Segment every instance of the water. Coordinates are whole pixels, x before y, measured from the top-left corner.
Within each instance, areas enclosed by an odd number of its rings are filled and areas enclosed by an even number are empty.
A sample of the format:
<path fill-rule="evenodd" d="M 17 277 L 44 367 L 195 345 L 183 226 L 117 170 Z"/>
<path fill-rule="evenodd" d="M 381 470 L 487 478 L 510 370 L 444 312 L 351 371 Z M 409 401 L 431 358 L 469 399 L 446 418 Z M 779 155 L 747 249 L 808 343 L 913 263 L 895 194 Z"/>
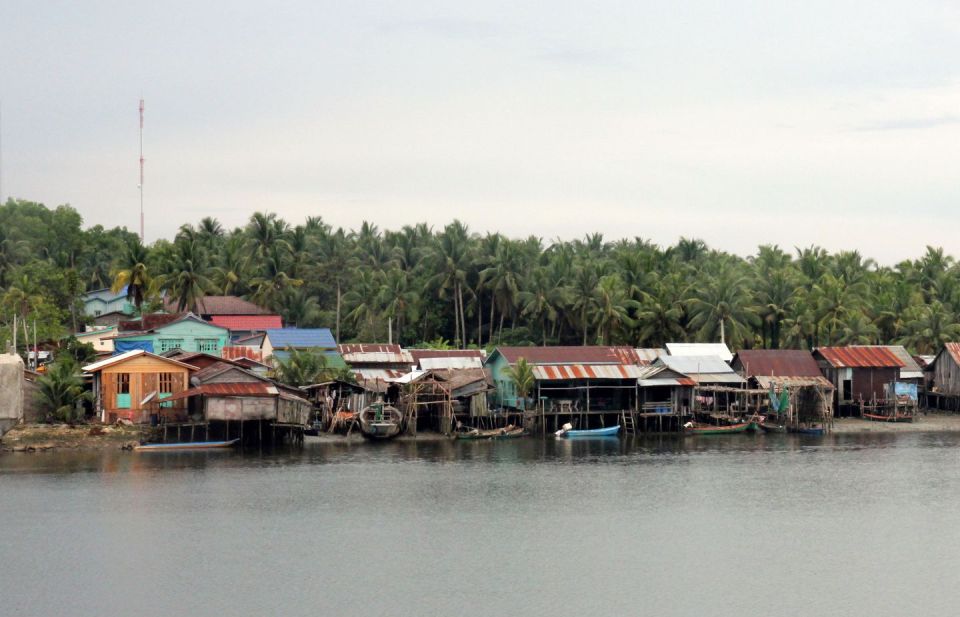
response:
<path fill-rule="evenodd" d="M 533 438 L 507 441 L 358 444 L 307 443 L 303 450 L 278 453 L 0 453 L 0 615 L 437 615 L 734 615 L 954 615 L 957 596 L 955 574 L 960 568 L 960 435 L 905 434 L 893 436 L 726 436 L 654 441 L 558 441 Z"/>

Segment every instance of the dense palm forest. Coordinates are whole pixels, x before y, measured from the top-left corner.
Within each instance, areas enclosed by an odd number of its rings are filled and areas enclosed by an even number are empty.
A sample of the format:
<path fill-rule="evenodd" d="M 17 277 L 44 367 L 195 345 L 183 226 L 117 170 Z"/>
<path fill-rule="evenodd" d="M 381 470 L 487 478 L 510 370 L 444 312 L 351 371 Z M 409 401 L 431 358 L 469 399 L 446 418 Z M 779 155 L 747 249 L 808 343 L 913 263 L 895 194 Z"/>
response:
<path fill-rule="evenodd" d="M 886 268 L 852 250 L 831 254 L 816 246 L 789 250 L 763 245 L 748 259 L 714 250 L 698 239 L 683 239 L 668 248 L 643 239 L 608 241 L 596 233 L 576 240 L 512 239 L 496 233 L 477 234 L 456 220 L 440 228 L 421 223 L 389 231 L 365 221 L 356 230 L 335 229 L 316 216 L 294 225 L 270 213 L 255 213 L 244 227 L 228 230 L 212 217 L 181 226 L 175 238 L 145 246 L 127 229 L 82 228 L 81 216 L 67 205 L 51 210 L 37 203 L 11 199 L 0 208 L 0 337 L 8 341 L 14 313 L 37 324 L 40 340 L 56 340 L 84 324 L 80 299 L 86 290 L 127 285 L 131 299 L 145 311 L 159 310 L 161 293 L 188 311 L 204 293 L 242 295 L 278 312 L 289 326 L 333 328 L 339 341 L 488 346 L 499 344 L 622 344 L 657 347 L 668 341 L 726 341 L 733 347 L 795 348 L 834 344 L 902 343 L 916 353 L 933 353 L 943 341 L 960 339 L 960 266 L 940 249 L 930 248 L 918 259 Z"/>

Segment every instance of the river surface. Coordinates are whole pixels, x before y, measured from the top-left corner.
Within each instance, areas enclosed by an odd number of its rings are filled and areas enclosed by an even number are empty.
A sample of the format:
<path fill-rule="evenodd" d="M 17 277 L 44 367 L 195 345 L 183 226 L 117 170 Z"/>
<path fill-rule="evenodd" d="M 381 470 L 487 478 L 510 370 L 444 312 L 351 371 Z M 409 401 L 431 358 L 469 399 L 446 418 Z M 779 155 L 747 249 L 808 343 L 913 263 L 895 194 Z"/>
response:
<path fill-rule="evenodd" d="M 599 616 L 956 615 L 960 604 L 960 436 L 953 433 L 818 437 L 737 435 L 681 439 L 560 441 L 530 438 L 497 442 L 308 443 L 301 449 L 270 453 L 250 452 L 167 453 L 73 452 L 0 455 L 0 615 L 180 615 L 225 617 L 236 615 Z"/>

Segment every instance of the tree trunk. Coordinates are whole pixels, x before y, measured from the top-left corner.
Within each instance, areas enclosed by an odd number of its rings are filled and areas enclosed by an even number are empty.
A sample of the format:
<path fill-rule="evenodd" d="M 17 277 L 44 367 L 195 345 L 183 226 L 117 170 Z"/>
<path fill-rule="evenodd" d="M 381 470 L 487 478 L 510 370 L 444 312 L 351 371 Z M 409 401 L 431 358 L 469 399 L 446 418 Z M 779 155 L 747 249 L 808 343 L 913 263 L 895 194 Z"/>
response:
<path fill-rule="evenodd" d="M 720 323 L 720 331 L 721 343 L 725 343 L 725 327 L 724 320 L 725 319 L 721 318 Z"/>
<path fill-rule="evenodd" d="M 466 326 L 465 312 L 463 302 L 462 286 L 458 288 L 458 293 L 460 310 L 461 326 L 463 342 L 463 347 L 461 348 L 466 348 L 468 344 Z"/>
<path fill-rule="evenodd" d="M 505 312 L 501 312 L 499 323 L 498 335 L 497 337 L 498 343 L 499 345 L 502 341 L 502 334 L 503 324 L 505 316 Z"/>
<path fill-rule="evenodd" d="M 393 343 L 392 336 L 392 324 L 393 320 L 392 316 L 388 318 L 388 344 L 392 344 Z"/>
<path fill-rule="evenodd" d="M 460 331 L 459 308 L 457 298 L 458 300 L 459 283 L 456 283 L 452 298 L 454 306 L 455 312 L 455 325 L 454 346 L 458 347 L 459 343 Z"/>
<path fill-rule="evenodd" d="M 488 340 L 493 342 L 494 336 L 495 310 L 496 303 L 493 295 L 491 295 L 490 316 L 489 323 L 489 327 Z"/>
<path fill-rule="evenodd" d="M 478 289 L 477 298 L 477 302 L 478 304 L 477 309 L 478 331 L 478 348 L 483 348 L 482 339 L 482 298 Z"/>
<path fill-rule="evenodd" d="M 585 307 L 581 311 L 581 320 L 583 328 L 583 333 L 582 346 L 587 346 L 587 331 L 588 329 L 586 319 L 586 312 Z"/>
<path fill-rule="evenodd" d="M 336 316 L 336 340 L 338 344 L 341 342 L 340 326 L 341 322 L 341 284 L 339 280 L 337 282 Z"/>

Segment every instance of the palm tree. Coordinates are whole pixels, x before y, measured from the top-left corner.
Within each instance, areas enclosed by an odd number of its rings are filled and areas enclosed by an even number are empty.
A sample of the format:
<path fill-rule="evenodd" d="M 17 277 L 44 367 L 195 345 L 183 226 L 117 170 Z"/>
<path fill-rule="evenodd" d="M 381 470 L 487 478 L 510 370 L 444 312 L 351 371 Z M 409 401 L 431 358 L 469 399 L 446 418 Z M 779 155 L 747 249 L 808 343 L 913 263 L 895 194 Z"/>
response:
<path fill-rule="evenodd" d="M 329 365 L 328 358 L 321 350 L 315 349 L 300 350 L 290 348 L 286 349 L 287 359 L 273 358 L 274 363 L 273 378 L 286 385 L 294 387 L 303 387 L 326 380 L 334 370 Z"/>
<path fill-rule="evenodd" d="M 495 305 L 500 312 L 498 341 L 502 334 L 503 324 L 505 316 L 514 313 L 520 291 L 523 268 L 517 246 L 508 239 L 498 244 L 495 255 L 491 261 L 491 266 L 480 272 L 479 284 L 492 293 L 491 320 L 493 319 L 493 306 Z"/>
<path fill-rule="evenodd" d="M 626 330 L 634 326 L 635 322 L 630 315 L 632 310 L 639 308 L 640 303 L 630 298 L 627 290 L 619 276 L 615 273 L 601 278 L 597 286 L 596 311 L 593 318 L 597 329 L 597 335 L 603 344 L 610 345 L 615 344 L 615 335 L 620 335 L 618 342 L 622 342 Z"/>
<path fill-rule="evenodd" d="M 752 307 L 752 299 L 746 276 L 728 262 L 723 262 L 715 273 L 702 279 L 698 287 L 698 294 L 690 301 L 691 315 L 690 327 L 698 328 L 698 339 L 703 340 L 714 340 L 718 338 L 725 344 L 728 340 L 733 347 L 739 347 L 749 340 L 751 332 L 750 327 L 759 325 L 760 321 Z"/>
<path fill-rule="evenodd" d="M 145 298 L 152 289 L 152 277 L 148 271 L 146 263 L 149 256 L 148 250 L 137 239 L 131 241 L 126 245 L 119 265 L 113 274 L 113 283 L 110 290 L 114 293 L 118 293 L 126 286 L 127 300 L 133 303 L 139 314 Z"/>
<path fill-rule="evenodd" d="M 436 238 L 430 259 L 435 274 L 431 282 L 440 292 L 441 299 L 449 298 L 453 301 L 455 330 L 454 343 L 466 347 L 465 320 L 463 313 L 463 289 L 466 284 L 467 273 L 466 269 L 469 261 L 468 250 L 469 238 L 466 226 L 456 220 L 445 227 L 443 233 Z"/>
<path fill-rule="evenodd" d="M 351 309 L 347 314 L 347 318 L 359 332 L 363 340 L 376 340 L 378 332 L 378 319 L 382 313 L 380 305 L 382 287 L 380 274 L 367 269 L 362 269 L 357 271 L 350 291 L 345 295 L 344 300 Z"/>
<path fill-rule="evenodd" d="M 929 304 L 913 307 L 909 310 L 905 336 L 900 339 L 900 343 L 917 353 L 924 354 L 930 354 L 938 352 L 946 343 L 960 339 L 960 324 L 957 316 L 948 309 L 939 300 L 935 300 Z"/>
<path fill-rule="evenodd" d="M 548 270 L 541 266 L 534 269 L 529 278 L 524 291 L 520 291 L 517 298 L 521 309 L 521 315 L 530 317 L 540 322 L 542 335 L 542 344 L 546 347 L 548 338 L 547 323 L 554 324 L 558 321 L 560 312 L 565 304 L 567 291 L 565 287 L 557 285 L 552 279 Z"/>
<path fill-rule="evenodd" d="M 92 393 L 86 390 L 82 377 L 75 362 L 71 356 L 64 354 L 55 362 L 47 367 L 47 371 L 37 379 L 38 389 L 38 400 L 40 407 L 50 419 L 71 423 L 82 417 L 83 411 L 79 406 L 80 402 L 92 400 Z"/>
<path fill-rule="evenodd" d="M 336 232 L 322 235 L 319 241 L 318 254 L 319 268 L 318 276 L 328 279 L 332 279 L 336 289 L 336 311 L 335 316 L 336 340 L 341 341 L 341 318 L 343 295 L 343 285 L 349 273 L 354 260 L 350 246 L 350 238 L 342 228 L 338 228 Z"/>
<path fill-rule="evenodd" d="M 269 250 L 267 255 L 262 261 L 262 274 L 249 282 L 255 290 L 252 296 L 253 300 L 262 306 L 266 306 L 274 310 L 279 310 L 284 293 L 288 290 L 303 285 L 303 280 L 294 278 L 288 275 L 284 267 L 283 259 L 280 253 L 282 245 L 274 244 Z"/>
<path fill-rule="evenodd" d="M 519 357 L 514 365 L 508 367 L 505 371 L 506 376 L 510 379 L 514 387 L 517 397 L 521 401 L 525 401 L 532 390 L 535 383 L 535 379 L 532 367 L 524 357 Z M 521 407 L 526 406 L 522 402 Z"/>
<path fill-rule="evenodd" d="M 570 307 L 577 316 L 577 322 L 582 332 L 582 345 L 587 346 L 588 331 L 592 313 L 596 306 L 596 298 L 595 294 L 599 281 L 597 268 L 591 261 L 575 266 L 573 281 L 571 286 L 572 302 Z"/>
<path fill-rule="evenodd" d="M 197 240 L 188 240 L 183 238 L 176 243 L 171 262 L 168 267 L 168 273 L 160 278 L 159 286 L 168 292 L 170 299 L 176 301 L 178 311 L 188 310 L 198 314 L 198 303 L 213 286 L 206 274 L 206 256 Z"/>
<path fill-rule="evenodd" d="M 211 282 L 222 295 L 241 295 L 247 293 L 250 274 L 251 255 L 242 236 L 232 236 L 225 241 L 220 249 L 219 260 L 219 265 L 212 268 Z"/>
<path fill-rule="evenodd" d="M 409 273 L 399 268 L 395 267 L 385 273 L 382 277 L 378 301 L 378 305 L 383 307 L 384 316 L 388 319 L 388 343 L 392 344 L 394 340 L 392 324 L 396 321 L 397 327 L 397 334 L 396 339 L 398 343 L 402 344 L 404 326 L 409 315 L 416 319 L 415 309 L 418 295 L 411 289 Z"/>
<path fill-rule="evenodd" d="M 651 292 L 647 294 L 638 312 L 637 319 L 639 326 L 638 339 L 640 343 L 656 347 L 663 347 L 667 342 L 685 339 L 685 333 L 683 325 L 686 289 L 679 273 L 671 273 L 662 277 L 653 284 Z"/>

